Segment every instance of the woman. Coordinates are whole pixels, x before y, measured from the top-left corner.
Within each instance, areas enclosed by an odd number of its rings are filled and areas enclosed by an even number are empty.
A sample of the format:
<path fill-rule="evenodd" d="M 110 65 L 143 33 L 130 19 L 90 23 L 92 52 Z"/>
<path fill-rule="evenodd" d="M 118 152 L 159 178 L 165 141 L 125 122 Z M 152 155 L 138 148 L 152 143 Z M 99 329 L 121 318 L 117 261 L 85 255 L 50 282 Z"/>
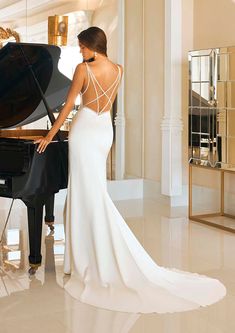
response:
<path fill-rule="evenodd" d="M 191 310 L 214 303 L 223 297 L 226 292 L 225 287 L 217 280 L 195 274 L 179 271 L 166 269 L 157 265 L 145 251 L 128 227 L 109 197 L 106 186 L 106 161 L 112 142 L 113 135 L 110 114 L 110 109 L 116 95 L 123 71 L 121 65 L 116 65 L 109 60 L 106 53 L 106 37 L 103 31 L 96 27 L 92 27 L 78 34 L 79 45 L 85 62 L 77 66 L 66 103 L 58 118 L 46 137 L 36 141 L 39 153 L 43 152 L 63 123 L 73 106 L 78 93 L 82 94 L 83 105 L 73 120 L 69 136 L 69 168 L 70 173 L 65 214 L 65 227 L 66 241 L 64 269 L 66 274 L 71 273 L 71 277 L 65 286 L 66 290 L 74 297 L 84 302 L 95 306 L 117 311 L 146 313 L 151 312 L 161 313 Z"/>

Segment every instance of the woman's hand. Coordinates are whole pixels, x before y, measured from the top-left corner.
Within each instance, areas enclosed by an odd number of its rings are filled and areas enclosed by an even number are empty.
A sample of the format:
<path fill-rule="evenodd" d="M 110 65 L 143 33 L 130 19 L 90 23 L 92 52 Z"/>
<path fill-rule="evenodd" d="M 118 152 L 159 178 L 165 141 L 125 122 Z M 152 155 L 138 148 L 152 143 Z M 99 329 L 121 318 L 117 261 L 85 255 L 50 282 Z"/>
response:
<path fill-rule="evenodd" d="M 39 153 L 41 153 L 45 151 L 48 145 L 52 141 L 52 137 L 51 137 L 47 135 L 46 137 L 39 138 L 38 140 L 34 141 L 34 144 L 38 144 L 37 151 Z"/>

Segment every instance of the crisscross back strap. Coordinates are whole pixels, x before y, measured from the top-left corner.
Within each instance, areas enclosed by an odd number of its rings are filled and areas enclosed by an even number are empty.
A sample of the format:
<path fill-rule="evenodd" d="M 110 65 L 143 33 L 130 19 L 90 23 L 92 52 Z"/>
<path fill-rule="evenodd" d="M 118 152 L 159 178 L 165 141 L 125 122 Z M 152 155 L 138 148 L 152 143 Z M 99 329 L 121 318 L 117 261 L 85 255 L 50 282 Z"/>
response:
<path fill-rule="evenodd" d="M 83 96 L 88 89 L 91 81 L 95 90 L 96 98 L 86 103 L 85 106 L 95 102 L 97 103 L 97 114 L 99 114 L 103 112 L 110 103 L 110 109 L 112 105 L 112 97 L 115 92 L 117 87 L 119 84 L 121 77 L 121 73 L 120 68 L 117 64 L 118 70 L 118 74 L 116 78 L 113 82 L 108 89 L 104 90 L 97 79 L 87 63 L 86 64 L 88 76 L 88 83 L 86 88 L 83 94 Z M 100 98 L 104 96 L 106 96 L 107 100 L 108 100 L 104 107 L 100 110 Z M 99 87 L 102 93 L 98 95 L 97 86 Z M 106 94 L 112 89 L 112 91 L 110 95 Z"/>

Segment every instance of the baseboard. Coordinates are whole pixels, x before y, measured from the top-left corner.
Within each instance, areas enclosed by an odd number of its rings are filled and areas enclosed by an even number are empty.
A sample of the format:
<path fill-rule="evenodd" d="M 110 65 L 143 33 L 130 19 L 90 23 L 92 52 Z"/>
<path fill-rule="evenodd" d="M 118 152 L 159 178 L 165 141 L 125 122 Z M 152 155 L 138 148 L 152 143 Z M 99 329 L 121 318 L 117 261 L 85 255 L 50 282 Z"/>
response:
<path fill-rule="evenodd" d="M 154 199 L 161 203 L 172 207 L 187 206 L 188 204 L 188 186 L 183 184 L 182 195 L 170 197 L 161 194 L 161 186 L 159 181 L 144 179 L 128 179 L 126 180 L 118 180 L 108 181 L 107 184 L 108 191 L 113 201 L 130 200 L 148 198 Z M 217 189 L 210 188 L 194 185 L 193 188 L 193 203 L 195 207 L 203 208 L 203 207 L 209 210 L 213 210 L 218 209 L 220 203 L 219 192 Z M 235 209 L 234 205 L 235 199 L 235 194 L 230 192 L 225 192 L 225 209 L 228 214 L 235 214 Z M 56 206 L 63 206 L 66 198 L 67 190 L 65 189 L 56 194 Z M 0 197 L 0 210 L 9 210 L 11 199 Z M 21 200 L 15 200 L 14 209 L 21 208 L 25 206 Z"/>
<path fill-rule="evenodd" d="M 116 180 L 108 181 L 107 184 L 108 191 L 112 199 L 112 200 L 117 201 L 121 200 L 138 199 L 142 199 L 143 197 L 143 186 L 144 180 L 142 179 L 127 179 L 125 180 Z"/>
<path fill-rule="evenodd" d="M 144 179 L 128 179 L 126 180 L 116 180 L 108 181 L 107 184 L 108 191 L 113 201 L 128 200 L 140 199 L 147 198 L 151 198 L 161 202 L 161 203 L 166 204 L 173 206 L 182 206 L 187 205 L 186 194 L 181 197 L 173 197 L 171 198 L 160 194 L 160 190 L 161 192 L 160 182 Z M 67 189 L 59 191 L 56 195 L 56 206 L 63 206 L 66 198 L 67 193 Z M 0 205 L 1 209 L 8 209 L 10 205 L 11 199 L 5 198 L 0 197 Z M 17 199 L 14 203 L 14 209 L 22 208 L 24 205 L 23 201 Z M 187 192 L 185 189 L 185 193 Z"/>
<path fill-rule="evenodd" d="M 203 212 L 205 213 L 218 212 L 220 205 L 220 194 L 218 189 L 201 186 L 193 185 L 193 210 L 197 213 Z M 174 196 L 170 197 L 161 194 L 161 185 L 159 181 L 143 179 L 144 187 L 143 198 L 152 198 L 158 201 L 171 207 L 177 207 L 188 206 L 188 185 L 183 185 L 182 190 L 182 194 L 178 196 Z M 235 204 L 234 206 L 235 198 L 235 193 L 229 192 L 225 192 L 225 212 L 228 214 L 235 215 Z"/>
<path fill-rule="evenodd" d="M 159 181 L 144 179 L 144 188 L 143 197 L 146 198 L 152 198 L 164 204 L 168 205 L 172 207 L 187 206 L 188 204 L 188 189 L 187 185 L 184 185 L 182 191 L 182 195 L 178 196 L 171 196 L 173 197 L 162 195 L 161 192 L 161 185 L 160 181 Z"/>
<path fill-rule="evenodd" d="M 117 201 L 121 200 L 138 199 L 142 199 L 143 197 L 143 179 L 129 179 L 127 180 L 117 180 L 107 181 L 107 188 L 112 200 Z M 56 200 L 57 204 L 63 203 L 65 199 L 67 191 L 68 190 L 63 190 L 56 194 Z"/>
<path fill-rule="evenodd" d="M 143 199 L 143 179 L 129 179 L 127 180 L 120 180 L 108 181 L 107 184 L 108 191 L 111 197 L 114 201 L 134 199 Z M 56 201 L 55 201 L 57 206 L 63 206 L 66 198 L 67 193 L 67 189 L 59 191 L 56 195 Z M 0 207 L 4 210 L 8 210 L 12 199 L 0 197 Z M 17 199 L 14 203 L 14 209 L 21 208 L 25 206 L 23 202 Z"/>

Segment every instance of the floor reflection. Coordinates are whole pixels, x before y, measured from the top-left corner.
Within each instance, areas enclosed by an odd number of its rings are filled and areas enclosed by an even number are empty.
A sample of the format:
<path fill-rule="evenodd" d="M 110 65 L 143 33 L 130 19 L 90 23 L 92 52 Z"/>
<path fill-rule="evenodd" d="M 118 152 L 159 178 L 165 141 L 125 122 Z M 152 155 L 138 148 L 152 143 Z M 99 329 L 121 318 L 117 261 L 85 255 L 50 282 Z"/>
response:
<path fill-rule="evenodd" d="M 228 293 L 225 299 L 211 306 L 194 311 L 183 313 L 161 315 L 155 314 L 141 315 L 122 313 L 99 309 L 79 302 L 71 297 L 64 291 L 63 286 L 65 277 L 63 273 L 64 233 L 63 224 L 56 224 L 54 234 L 48 232 L 47 227 L 43 228 L 43 242 L 42 247 L 43 263 L 33 278 L 29 279 L 28 272 L 28 245 L 27 222 L 25 215 L 25 210 L 14 212 L 5 235 L 0 252 L 0 331 L 4 333 L 26 333 L 30 332 L 69 333 L 229 333 L 235 332 L 235 262 L 233 254 L 235 250 L 235 235 L 227 233 L 195 223 L 189 223 L 184 210 L 171 211 L 166 207 L 150 200 L 143 203 L 137 200 L 117 203 L 117 206 L 136 236 L 153 258 L 160 265 L 196 272 L 218 278 L 226 285 Z M 62 221 L 62 209 L 57 209 L 58 221 Z M 0 221 L 4 220 L 5 213 L 0 212 Z"/>
<path fill-rule="evenodd" d="M 23 232 L 17 229 L 7 230 L 6 236 L 1 251 L 1 282 L 0 317 L 5 318 L 5 324 L 9 320 L 14 321 L 15 316 L 17 316 L 17 322 L 30 321 L 32 317 L 35 317 L 34 328 L 30 327 L 35 330 L 35 323 L 40 318 L 48 314 L 52 311 L 55 317 L 58 313 L 62 316 L 57 318 L 62 330 L 63 325 L 70 331 L 74 332 L 89 333 L 116 333 L 120 332 L 125 333 L 129 332 L 131 328 L 139 317 L 139 314 L 130 314 L 105 310 L 84 304 L 74 300 L 64 291 L 61 285 L 57 282 L 56 261 L 58 262 L 63 258 L 64 246 L 64 234 L 62 225 L 57 225 L 55 231 L 55 236 L 52 232 L 45 236 L 45 243 L 44 256 L 45 260 L 44 269 L 44 276 L 39 278 L 37 274 L 29 278 L 27 274 L 23 271 L 24 265 L 20 259 L 24 258 L 21 239 Z M 3 331 L 8 333 L 8 328 Z"/>

